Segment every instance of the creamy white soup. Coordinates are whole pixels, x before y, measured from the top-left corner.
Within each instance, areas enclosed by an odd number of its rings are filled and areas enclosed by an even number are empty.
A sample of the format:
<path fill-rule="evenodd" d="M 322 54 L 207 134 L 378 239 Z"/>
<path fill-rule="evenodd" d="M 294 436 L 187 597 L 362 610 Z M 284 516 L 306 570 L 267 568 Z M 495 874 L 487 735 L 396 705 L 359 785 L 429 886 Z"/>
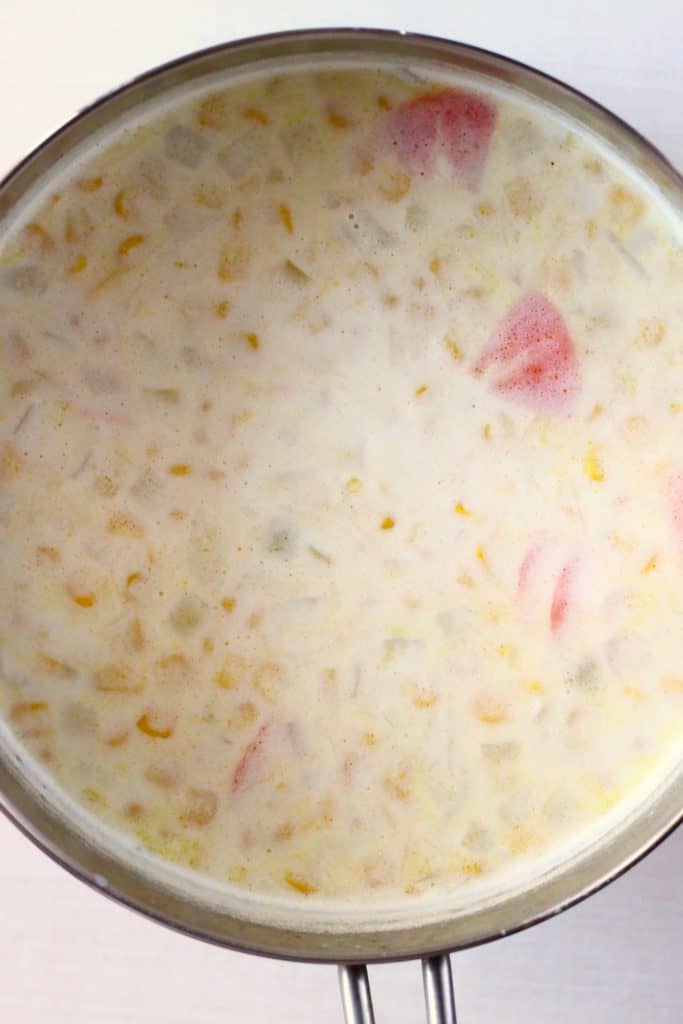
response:
<path fill-rule="evenodd" d="M 553 112 L 474 82 L 429 80 L 389 69 L 357 68 L 264 75 L 178 99 L 88 148 L 3 237 L 0 252 L 0 651 L 0 712 L 20 745 L 89 813 L 166 860 L 266 899 L 339 901 L 348 907 L 452 892 L 569 848 L 676 760 L 683 732 L 683 264 L 680 223 L 669 207 L 598 144 Z"/>

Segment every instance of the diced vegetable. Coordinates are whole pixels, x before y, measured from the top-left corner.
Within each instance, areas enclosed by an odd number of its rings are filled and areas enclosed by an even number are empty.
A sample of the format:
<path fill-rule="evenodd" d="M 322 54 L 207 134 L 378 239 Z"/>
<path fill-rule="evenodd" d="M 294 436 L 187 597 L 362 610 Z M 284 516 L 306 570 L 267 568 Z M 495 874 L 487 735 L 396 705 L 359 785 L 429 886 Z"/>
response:
<path fill-rule="evenodd" d="M 419 97 L 404 104 L 387 116 L 387 126 L 390 143 L 401 161 L 411 173 L 433 172 L 439 153 L 444 155 L 464 186 L 471 189 L 477 188 L 483 174 L 496 118 L 496 110 L 491 100 L 481 95 L 457 89 L 446 89 Z"/>
<path fill-rule="evenodd" d="M 506 314 L 474 365 L 476 375 L 490 374 L 495 391 L 538 412 L 557 415 L 570 412 L 575 406 L 580 388 L 580 373 L 575 348 L 565 323 L 557 309 L 540 292 L 529 292 Z"/>

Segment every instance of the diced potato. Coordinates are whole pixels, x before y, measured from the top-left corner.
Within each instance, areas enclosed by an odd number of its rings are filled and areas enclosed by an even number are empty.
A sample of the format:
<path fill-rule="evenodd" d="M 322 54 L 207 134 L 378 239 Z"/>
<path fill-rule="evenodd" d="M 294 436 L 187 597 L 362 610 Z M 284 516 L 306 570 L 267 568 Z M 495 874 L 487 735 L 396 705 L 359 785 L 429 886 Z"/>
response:
<path fill-rule="evenodd" d="M 49 282 L 45 272 L 38 267 L 30 265 L 18 265 L 5 271 L 1 279 L 5 286 L 24 296 L 40 296 L 47 290 Z"/>
<path fill-rule="evenodd" d="M 190 169 L 196 169 L 199 165 L 208 148 L 208 143 L 199 133 L 181 124 L 175 124 L 170 127 L 165 135 L 164 144 L 166 155 L 171 159 Z"/>
<path fill-rule="evenodd" d="M 187 826 L 196 827 L 205 827 L 213 821 L 218 809 L 218 795 L 213 791 L 208 789 L 190 788 L 187 794 L 185 807 L 181 814 L 181 822 Z"/>
<path fill-rule="evenodd" d="M 96 690 L 106 693 L 131 694 L 141 693 L 145 687 L 145 680 L 140 676 L 126 663 L 109 663 L 93 671 L 93 683 Z"/>

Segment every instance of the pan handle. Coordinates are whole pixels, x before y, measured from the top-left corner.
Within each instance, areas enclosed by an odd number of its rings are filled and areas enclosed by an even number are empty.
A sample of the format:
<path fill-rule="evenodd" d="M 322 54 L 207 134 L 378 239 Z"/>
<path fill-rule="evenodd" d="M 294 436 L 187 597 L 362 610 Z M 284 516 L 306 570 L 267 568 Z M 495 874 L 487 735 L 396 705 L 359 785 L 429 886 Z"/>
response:
<path fill-rule="evenodd" d="M 448 953 L 423 959 L 422 966 L 426 1012 L 428 1024 L 457 1024 L 450 959 Z M 367 970 L 366 965 L 339 965 L 339 972 L 341 994 L 346 1024 L 374 1024 L 374 1014 Z"/>

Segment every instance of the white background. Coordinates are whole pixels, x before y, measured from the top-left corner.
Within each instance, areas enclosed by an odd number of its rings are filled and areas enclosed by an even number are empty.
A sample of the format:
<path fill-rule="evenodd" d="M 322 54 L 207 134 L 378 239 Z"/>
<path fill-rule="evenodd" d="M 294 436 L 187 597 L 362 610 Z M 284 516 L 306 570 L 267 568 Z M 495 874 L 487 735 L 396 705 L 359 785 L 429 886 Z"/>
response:
<path fill-rule="evenodd" d="M 573 0 L 562 4 L 546 0 L 473 0 L 372 2 L 223 0 L 0 0 L 0 174 L 87 102 L 147 68 L 188 51 L 239 36 L 296 27 L 353 24 L 410 29 L 448 36 L 505 53 L 563 78 L 607 105 L 651 138 L 680 170 L 683 166 L 683 6 L 679 0 Z M 0 824 L 0 1023 L 5 1024 L 225 1024 L 341 1022 L 335 969 L 273 962 L 222 951 L 171 933 L 94 894 L 49 861 L 3 820 Z M 677 1024 L 683 1022 L 683 829 L 625 877 L 569 913 L 521 935 L 453 958 L 460 1024 Z M 378 1024 L 418 1022 L 423 1016 L 418 964 L 377 967 L 371 971 Z"/>

